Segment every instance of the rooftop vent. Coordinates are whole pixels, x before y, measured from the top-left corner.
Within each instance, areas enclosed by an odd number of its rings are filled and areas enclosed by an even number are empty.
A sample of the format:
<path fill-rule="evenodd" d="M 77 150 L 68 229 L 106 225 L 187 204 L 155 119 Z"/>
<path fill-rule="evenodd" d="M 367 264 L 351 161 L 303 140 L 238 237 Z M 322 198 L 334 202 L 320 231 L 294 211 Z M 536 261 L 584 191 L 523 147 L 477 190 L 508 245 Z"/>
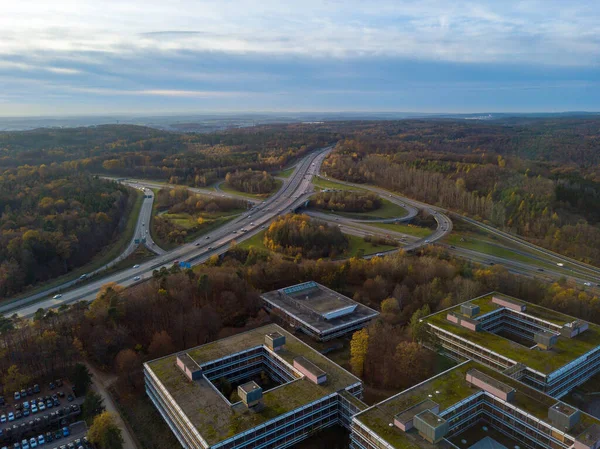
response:
<path fill-rule="evenodd" d="M 325 371 L 318 367 L 310 361 L 304 357 L 298 357 L 293 360 L 293 366 L 311 381 L 316 384 L 321 384 L 327 381 L 327 375 Z"/>
<path fill-rule="evenodd" d="M 526 304 L 520 301 L 503 297 L 493 296 L 492 301 L 493 303 L 506 308 L 520 312 L 524 312 L 526 309 Z"/>
<path fill-rule="evenodd" d="M 477 305 L 471 303 L 461 304 L 461 314 L 462 314 L 468 317 L 472 317 L 480 313 L 480 307 Z"/>
<path fill-rule="evenodd" d="M 474 319 L 458 315 L 451 312 L 447 314 L 447 320 L 452 322 L 460 326 L 468 329 L 474 331 L 479 331 L 481 327 L 481 323 Z"/>
<path fill-rule="evenodd" d="M 423 438 L 431 443 L 438 443 L 447 433 L 449 429 L 447 421 L 439 416 L 431 410 L 427 410 L 420 413 L 414 417 L 414 426 Z"/>
<path fill-rule="evenodd" d="M 471 384 L 505 401 L 510 402 L 513 398 L 515 393 L 515 389 L 504 383 L 499 381 L 493 377 L 482 372 L 476 369 L 470 369 L 466 374 L 466 380 Z"/>
<path fill-rule="evenodd" d="M 188 353 L 183 352 L 176 355 L 176 363 L 179 368 L 186 376 L 189 380 L 194 381 L 200 379 L 202 376 L 202 370 L 200 366 L 190 357 Z"/>
<path fill-rule="evenodd" d="M 561 331 L 561 335 L 568 338 L 572 338 L 578 335 L 587 330 L 589 326 L 587 322 L 581 320 L 577 320 L 563 325 Z"/>
<path fill-rule="evenodd" d="M 580 411 L 577 409 L 562 402 L 558 402 L 548 409 L 548 417 L 551 423 L 560 430 L 568 431 L 578 423 L 580 419 Z"/>
<path fill-rule="evenodd" d="M 424 411 L 430 410 L 434 413 L 439 413 L 439 405 L 430 399 L 427 399 L 399 413 L 394 416 L 394 425 L 400 429 L 406 432 L 413 428 L 413 421 L 415 416 Z"/>
<path fill-rule="evenodd" d="M 263 396 L 261 387 L 253 381 L 251 381 L 239 386 L 238 387 L 238 395 L 241 399 L 241 400 L 249 409 L 254 408 L 262 404 L 262 398 Z"/>
<path fill-rule="evenodd" d="M 286 338 L 278 332 L 273 332 L 265 335 L 265 345 L 270 349 L 276 352 L 283 348 L 286 342 Z"/>
<path fill-rule="evenodd" d="M 553 332 L 545 330 L 547 331 L 536 332 L 534 335 L 534 340 L 537 344 L 538 348 L 545 350 L 551 349 L 556 343 L 558 339 L 558 335 Z"/>

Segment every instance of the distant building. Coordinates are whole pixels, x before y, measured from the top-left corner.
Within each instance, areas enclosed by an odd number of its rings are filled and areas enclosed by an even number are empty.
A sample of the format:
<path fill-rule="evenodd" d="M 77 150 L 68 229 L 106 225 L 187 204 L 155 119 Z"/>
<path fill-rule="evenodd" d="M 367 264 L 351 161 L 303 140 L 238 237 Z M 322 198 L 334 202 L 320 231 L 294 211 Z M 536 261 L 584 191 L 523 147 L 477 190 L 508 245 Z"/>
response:
<path fill-rule="evenodd" d="M 304 283 L 263 294 L 261 297 L 267 310 L 279 312 L 291 326 L 295 327 L 319 341 L 326 341 L 357 330 L 365 326 L 374 318 L 380 314 L 376 311 L 313 281 Z"/>

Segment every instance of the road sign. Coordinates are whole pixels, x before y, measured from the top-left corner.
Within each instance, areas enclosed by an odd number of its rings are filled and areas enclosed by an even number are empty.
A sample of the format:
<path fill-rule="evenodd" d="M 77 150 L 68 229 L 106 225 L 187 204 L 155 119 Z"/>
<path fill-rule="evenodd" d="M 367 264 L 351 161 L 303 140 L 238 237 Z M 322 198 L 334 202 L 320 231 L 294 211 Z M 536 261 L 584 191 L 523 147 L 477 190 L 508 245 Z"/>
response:
<path fill-rule="evenodd" d="M 191 264 L 188 262 L 180 262 L 179 264 L 180 268 L 184 268 L 186 269 L 191 268 Z"/>

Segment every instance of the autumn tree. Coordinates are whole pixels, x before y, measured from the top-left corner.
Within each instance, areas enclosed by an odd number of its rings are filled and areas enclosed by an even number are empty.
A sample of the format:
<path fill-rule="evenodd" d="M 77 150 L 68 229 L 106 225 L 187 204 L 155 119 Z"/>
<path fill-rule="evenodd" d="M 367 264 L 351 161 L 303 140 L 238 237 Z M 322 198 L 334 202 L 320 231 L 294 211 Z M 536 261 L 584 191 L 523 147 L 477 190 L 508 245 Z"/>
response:
<path fill-rule="evenodd" d="M 87 436 L 90 442 L 100 449 L 123 449 L 123 439 L 121 434 L 121 430 L 117 424 L 116 418 L 112 413 L 105 411 L 95 417 L 89 429 Z"/>
<path fill-rule="evenodd" d="M 6 373 L 3 378 L 3 384 L 5 392 L 19 391 L 28 385 L 30 381 L 30 377 L 20 372 L 19 368 L 15 365 L 11 365 L 8 369 Z"/>
<path fill-rule="evenodd" d="M 363 376 L 364 365 L 368 349 L 369 337 L 368 330 L 365 328 L 353 333 L 350 345 L 350 350 L 351 354 L 350 365 L 353 372 L 359 377 Z"/>

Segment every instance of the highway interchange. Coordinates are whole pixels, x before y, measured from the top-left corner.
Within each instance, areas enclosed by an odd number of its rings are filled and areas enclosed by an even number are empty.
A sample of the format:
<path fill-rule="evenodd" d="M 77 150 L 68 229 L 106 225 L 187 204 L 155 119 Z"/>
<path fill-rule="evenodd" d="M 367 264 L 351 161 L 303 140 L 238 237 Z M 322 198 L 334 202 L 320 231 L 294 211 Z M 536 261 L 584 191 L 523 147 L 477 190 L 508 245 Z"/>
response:
<path fill-rule="evenodd" d="M 139 265 L 97 278 L 80 281 L 71 281 L 56 288 L 23 298 L 6 302 L 0 305 L 0 313 L 6 315 L 16 314 L 25 317 L 31 317 L 39 308 L 50 309 L 80 301 L 92 301 L 104 284 L 112 282 L 129 287 L 150 278 L 154 270 L 170 266 L 175 262 L 189 262 L 192 266 L 202 263 L 212 256 L 226 252 L 234 240 L 240 242 L 263 230 L 276 216 L 301 208 L 314 191 L 312 181 L 314 176 L 321 176 L 320 169 L 323 161 L 333 147 L 328 147 L 311 153 L 298 162 L 293 173 L 276 193 L 264 201 L 207 189 L 190 189 L 201 194 L 236 197 L 248 201 L 252 208 L 219 228 L 189 243 L 170 251 L 165 251 L 152 242 L 149 228 L 154 197 L 150 189 L 167 187 L 168 185 L 144 181 L 128 180 L 124 182 L 145 192 L 145 196 L 132 240 L 126 250 L 114 261 L 98 270 L 98 273 L 129 256 L 137 246 L 135 240 L 146 236 L 146 246 L 158 256 Z M 600 269 L 561 256 L 479 222 L 449 213 L 440 208 L 409 199 L 377 187 L 364 185 L 359 186 L 336 180 L 334 182 L 374 192 L 388 200 L 406 209 L 407 215 L 391 221 L 405 221 L 411 219 L 421 210 L 433 215 L 438 226 L 428 237 L 420 238 L 370 226 L 366 220 L 353 220 L 339 216 L 311 211 L 307 212 L 316 218 L 338 225 L 343 232 L 360 236 L 382 234 L 398 239 L 403 250 L 410 251 L 441 240 L 452 231 L 452 221 L 450 217 L 463 219 L 511 241 L 527 250 L 528 257 L 533 252 L 538 252 L 542 261 L 557 265 L 555 269 L 541 269 L 537 266 L 506 258 L 496 257 L 463 248 L 455 247 L 441 243 L 449 253 L 475 262 L 488 265 L 497 263 L 505 266 L 509 271 L 527 276 L 555 280 L 563 276 L 570 277 L 581 284 L 592 279 L 600 279 Z M 50 297 L 57 291 L 63 291 L 62 296 L 55 298 Z"/>

